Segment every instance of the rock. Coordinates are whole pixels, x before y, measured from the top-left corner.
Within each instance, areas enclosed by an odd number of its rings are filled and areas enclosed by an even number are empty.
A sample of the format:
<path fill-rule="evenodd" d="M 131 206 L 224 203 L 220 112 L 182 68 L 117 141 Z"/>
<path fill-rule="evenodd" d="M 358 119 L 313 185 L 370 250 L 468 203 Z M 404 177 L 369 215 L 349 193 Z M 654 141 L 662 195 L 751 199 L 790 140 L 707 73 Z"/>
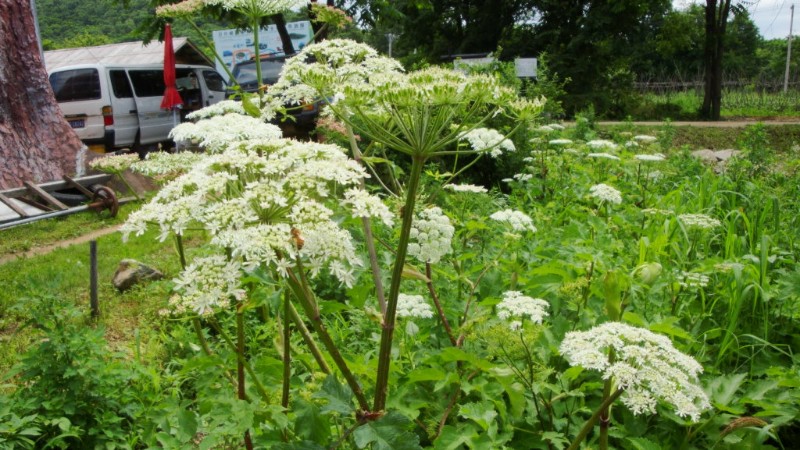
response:
<path fill-rule="evenodd" d="M 162 279 L 165 276 L 160 271 L 147 265 L 132 259 L 123 259 L 120 263 L 113 277 L 112 281 L 115 287 L 121 292 L 128 290 L 133 286 L 142 282 Z"/>
<path fill-rule="evenodd" d="M 702 160 L 705 163 L 712 165 L 715 172 L 720 173 L 723 171 L 729 159 L 739 156 L 742 152 L 740 150 L 728 149 L 718 150 L 716 151 L 708 149 L 702 149 L 691 152 L 692 156 Z"/>

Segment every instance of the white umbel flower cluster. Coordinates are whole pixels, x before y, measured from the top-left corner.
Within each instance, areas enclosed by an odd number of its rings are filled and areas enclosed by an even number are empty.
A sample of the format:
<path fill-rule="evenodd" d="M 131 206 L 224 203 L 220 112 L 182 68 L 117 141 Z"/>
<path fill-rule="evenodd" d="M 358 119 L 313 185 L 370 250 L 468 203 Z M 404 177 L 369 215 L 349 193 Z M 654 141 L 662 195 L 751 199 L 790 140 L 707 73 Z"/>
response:
<path fill-rule="evenodd" d="M 719 220 L 704 214 L 679 214 L 678 219 L 688 230 L 709 230 L 721 226 L 721 222 Z"/>
<path fill-rule="evenodd" d="M 665 160 L 666 156 L 660 153 L 654 154 L 638 154 L 634 156 L 635 159 L 646 162 L 660 162 Z"/>
<path fill-rule="evenodd" d="M 704 368 L 691 357 L 676 350 L 668 337 L 618 322 L 610 322 L 595 327 L 587 331 L 567 333 L 560 347 L 560 352 L 571 365 L 599 371 L 603 374 L 603 379 L 613 379 L 619 389 L 623 389 L 622 402 L 636 415 L 643 413 L 654 413 L 658 399 L 674 406 L 678 416 L 697 421 L 702 411 L 710 407 L 709 401 L 698 381 L 698 376 Z M 609 361 L 609 350 L 613 350 L 615 357 L 613 363 Z"/>
<path fill-rule="evenodd" d="M 196 123 L 186 122 L 174 127 L 169 136 L 177 142 L 185 141 L 195 143 L 201 146 L 209 153 L 218 153 L 228 148 L 231 143 L 247 140 L 267 139 L 278 139 L 282 137 L 282 132 L 278 126 L 267 123 L 260 119 L 233 113 L 222 115 L 212 116 Z"/>
<path fill-rule="evenodd" d="M 593 149 L 599 150 L 601 149 L 614 150 L 618 148 L 618 145 L 612 141 L 599 139 L 600 140 L 591 140 L 586 143 L 587 146 Z"/>
<path fill-rule="evenodd" d="M 503 299 L 497 306 L 497 314 L 500 319 L 506 320 L 512 318 L 518 318 L 527 319 L 534 323 L 541 324 L 544 317 L 548 316 L 549 303 L 542 299 L 526 296 L 518 291 L 508 291 L 503 294 Z"/>
<path fill-rule="evenodd" d="M 127 170 L 135 163 L 140 160 L 137 154 L 133 153 L 134 154 L 125 154 L 111 155 L 92 160 L 89 164 L 91 168 L 102 172 L 115 174 L 123 172 Z"/>
<path fill-rule="evenodd" d="M 592 158 L 608 159 L 613 160 L 620 160 L 619 156 L 613 155 L 605 152 L 602 152 L 598 153 L 589 153 L 585 156 Z"/>
<path fill-rule="evenodd" d="M 220 255 L 195 259 L 181 274 L 178 278 L 174 279 L 176 295 L 169 300 L 174 314 L 184 314 L 190 312 L 200 315 L 205 315 L 213 313 L 215 309 L 224 308 L 230 305 L 232 301 L 242 301 L 247 293 L 240 286 L 241 267 L 237 262 L 228 260 Z"/>
<path fill-rule="evenodd" d="M 468 141 L 474 151 L 488 151 L 491 157 L 496 158 L 500 156 L 505 152 L 514 152 L 516 149 L 513 143 L 503 135 L 494 129 L 482 128 L 476 128 L 461 135 L 459 139 Z"/>
<path fill-rule="evenodd" d="M 396 312 L 397 317 L 406 318 L 433 318 L 433 308 L 425 301 L 421 295 L 411 295 L 400 293 L 398 297 L 397 308 Z"/>
<path fill-rule="evenodd" d="M 394 222 L 394 216 L 386 205 L 378 197 L 371 195 L 364 190 L 359 188 L 353 188 L 346 191 L 344 195 L 345 199 L 343 203 L 351 207 L 353 217 L 373 217 L 377 218 L 387 226 L 392 226 Z"/>
<path fill-rule="evenodd" d="M 487 189 L 481 186 L 474 185 L 468 184 L 447 184 L 443 188 L 456 192 L 479 193 L 488 193 Z"/>
<path fill-rule="evenodd" d="M 496 221 L 507 224 L 515 231 L 521 232 L 525 231 L 536 232 L 537 228 L 535 227 L 531 218 L 525 214 L 519 211 L 508 209 L 498 211 L 490 215 L 490 218 Z"/>
<path fill-rule="evenodd" d="M 593 185 L 590 189 L 590 195 L 595 198 L 602 202 L 610 203 L 615 204 L 620 204 L 622 201 L 622 197 L 620 191 L 608 185 L 600 183 L 602 184 Z"/>
<path fill-rule="evenodd" d="M 563 138 L 559 138 L 561 139 L 554 139 L 549 141 L 550 146 L 551 145 L 558 146 L 564 146 L 573 144 L 573 141 L 569 139 Z"/>
<path fill-rule="evenodd" d="M 706 287 L 709 283 L 710 279 L 707 275 L 695 272 L 682 271 L 678 274 L 677 279 L 681 287 L 688 289 L 698 289 Z"/>
<path fill-rule="evenodd" d="M 228 100 L 224 100 L 188 114 L 186 118 L 190 120 L 197 120 L 225 114 L 234 113 L 242 115 L 247 115 L 241 101 Z"/>
<path fill-rule="evenodd" d="M 644 143 L 652 143 L 658 140 L 657 139 L 657 138 L 653 136 L 647 135 L 637 135 L 632 138 L 636 141 Z"/>
<path fill-rule="evenodd" d="M 419 212 L 413 222 L 410 232 L 410 241 L 408 245 L 408 255 L 424 263 L 436 263 L 452 250 L 451 243 L 455 230 L 448 218 L 439 207 L 430 207 Z"/>

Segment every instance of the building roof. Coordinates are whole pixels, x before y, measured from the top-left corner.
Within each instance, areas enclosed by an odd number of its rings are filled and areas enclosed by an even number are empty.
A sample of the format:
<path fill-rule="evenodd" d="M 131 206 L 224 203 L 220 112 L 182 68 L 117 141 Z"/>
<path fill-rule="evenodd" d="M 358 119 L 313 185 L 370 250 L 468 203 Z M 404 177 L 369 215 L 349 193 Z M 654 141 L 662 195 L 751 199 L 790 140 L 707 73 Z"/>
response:
<path fill-rule="evenodd" d="M 164 63 L 164 42 L 153 41 L 146 45 L 141 41 L 137 41 L 89 47 L 44 51 L 45 65 L 48 71 L 57 68 L 69 65 L 94 63 L 135 65 L 156 64 Z M 177 64 L 196 64 L 214 66 L 213 62 L 185 37 L 174 37 L 173 42 Z"/>

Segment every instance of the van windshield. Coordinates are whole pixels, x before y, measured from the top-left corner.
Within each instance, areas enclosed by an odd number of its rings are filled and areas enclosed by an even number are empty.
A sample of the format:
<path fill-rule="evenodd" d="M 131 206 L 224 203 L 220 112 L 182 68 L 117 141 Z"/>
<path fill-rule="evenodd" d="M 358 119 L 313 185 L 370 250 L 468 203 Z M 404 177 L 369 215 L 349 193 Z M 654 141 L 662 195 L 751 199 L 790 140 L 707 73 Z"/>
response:
<path fill-rule="evenodd" d="M 262 60 L 261 63 L 262 76 L 264 84 L 272 84 L 276 83 L 279 77 L 280 73 L 285 61 L 282 59 L 278 60 Z M 234 77 L 239 84 L 243 84 L 255 82 L 257 78 L 255 61 L 250 61 L 238 64 L 234 68 Z"/>
<path fill-rule="evenodd" d="M 56 99 L 58 103 L 88 100 L 95 100 L 101 98 L 101 92 L 99 74 L 97 70 L 89 68 L 90 69 L 80 69 L 66 70 L 52 73 L 49 77 L 49 80 L 55 95 Z"/>

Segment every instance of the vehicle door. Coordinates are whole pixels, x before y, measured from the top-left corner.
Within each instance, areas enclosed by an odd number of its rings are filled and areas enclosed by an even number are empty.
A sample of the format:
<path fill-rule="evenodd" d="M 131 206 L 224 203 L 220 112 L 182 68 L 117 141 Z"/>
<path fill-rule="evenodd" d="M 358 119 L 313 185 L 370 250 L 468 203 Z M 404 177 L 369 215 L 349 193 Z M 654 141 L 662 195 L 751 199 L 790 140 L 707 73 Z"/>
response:
<path fill-rule="evenodd" d="M 80 139 L 87 141 L 102 141 L 105 129 L 102 111 L 106 104 L 102 93 L 100 73 L 97 68 L 80 68 L 55 71 L 49 75 L 49 80 L 60 108 L 69 124 L 76 132 Z"/>
<path fill-rule="evenodd" d="M 135 99 L 127 73 L 124 69 L 119 68 L 117 69 L 108 69 L 108 77 L 111 87 L 111 103 L 113 114 L 113 122 L 115 137 L 114 141 L 115 147 L 129 146 L 135 143 L 136 135 L 139 129 L 139 121 Z"/>
<path fill-rule="evenodd" d="M 134 97 L 139 124 L 140 144 L 150 144 L 168 140 L 169 133 L 173 126 L 179 122 L 179 112 L 163 110 L 160 107 L 165 88 L 163 77 L 163 69 L 127 69 L 128 74 L 133 88 Z"/>
<path fill-rule="evenodd" d="M 211 69 L 198 69 L 198 71 L 202 72 L 200 78 L 203 84 L 203 106 L 209 106 L 225 99 L 226 97 L 227 84 L 219 73 Z"/>

